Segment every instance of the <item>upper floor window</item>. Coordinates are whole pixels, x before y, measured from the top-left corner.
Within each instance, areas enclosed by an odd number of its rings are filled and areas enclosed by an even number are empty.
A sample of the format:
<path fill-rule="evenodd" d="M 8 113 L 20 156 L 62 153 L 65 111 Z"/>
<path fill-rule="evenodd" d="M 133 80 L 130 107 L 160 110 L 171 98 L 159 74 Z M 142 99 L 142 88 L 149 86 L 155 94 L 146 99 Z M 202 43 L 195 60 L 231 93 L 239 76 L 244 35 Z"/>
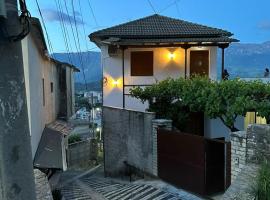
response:
<path fill-rule="evenodd" d="M 53 86 L 53 82 L 50 83 L 51 93 L 53 93 L 54 87 Z"/>
<path fill-rule="evenodd" d="M 43 106 L 45 106 L 45 81 L 43 77 L 42 82 L 42 88 L 43 102 Z"/>
<path fill-rule="evenodd" d="M 137 51 L 135 52 L 131 52 L 131 76 L 153 76 L 153 51 Z"/>

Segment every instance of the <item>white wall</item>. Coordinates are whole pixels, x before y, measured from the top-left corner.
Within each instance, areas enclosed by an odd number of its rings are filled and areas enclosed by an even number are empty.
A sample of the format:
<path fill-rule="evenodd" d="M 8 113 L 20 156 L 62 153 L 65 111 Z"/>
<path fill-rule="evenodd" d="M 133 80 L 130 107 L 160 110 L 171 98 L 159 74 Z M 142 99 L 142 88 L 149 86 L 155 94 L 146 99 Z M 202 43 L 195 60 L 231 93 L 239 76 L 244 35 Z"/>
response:
<path fill-rule="evenodd" d="M 29 123 L 31 139 L 32 157 L 34 158 L 43 130 L 46 124 L 53 122 L 56 118 L 58 111 L 58 81 L 57 70 L 55 64 L 43 57 L 30 33 L 22 42 L 23 58 L 24 65 L 24 69 L 26 84 L 26 90 L 28 111 Z M 43 106 L 42 78 L 44 78 L 45 86 L 45 106 Z M 50 84 L 52 81 L 54 84 L 54 91 L 55 92 L 51 93 Z"/>
<path fill-rule="evenodd" d="M 125 70 L 125 85 L 137 85 L 152 84 L 170 77 L 173 78 L 184 77 L 185 59 L 184 49 L 178 48 L 138 48 L 132 49 L 130 48 L 125 50 L 124 58 Z M 107 50 L 107 46 L 101 46 L 102 58 L 103 75 L 107 78 L 107 84 L 104 84 L 103 91 L 103 104 L 106 106 L 118 107 L 122 108 L 123 102 L 122 81 L 122 52 L 120 51 L 118 55 L 113 57 L 109 57 Z M 130 76 L 130 51 L 154 51 L 154 76 Z M 210 63 L 209 72 L 209 76 L 213 79 L 217 79 L 217 47 L 205 47 L 199 48 L 193 47 L 188 50 L 188 64 L 187 75 L 189 75 L 189 55 L 191 50 L 209 50 L 209 59 Z M 126 108 L 139 111 L 145 111 L 148 107 L 148 103 L 142 104 L 140 101 L 129 96 L 126 96 L 125 101 Z M 175 56 L 173 60 L 168 56 L 171 51 Z M 118 86 L 113 85 L 112 82 L 118 80 Z M 128 94 L 130 88 L 127 87 L 125 93 Z"/>
<path fill-rule="evenodd" d="M 216 138 L 225 137 L 226 141 L 230 141 L 230 132 L 229 128 L 226 127 L 220 119 L 210 119 L 206 117 L 205 118 L 204 127 L 204 131 L 205 137 L 210 138 Z M 239 129 L 240 130 L 244 130 L 244 117 L 240 116 L 236 118 L 235 127 Z"/>

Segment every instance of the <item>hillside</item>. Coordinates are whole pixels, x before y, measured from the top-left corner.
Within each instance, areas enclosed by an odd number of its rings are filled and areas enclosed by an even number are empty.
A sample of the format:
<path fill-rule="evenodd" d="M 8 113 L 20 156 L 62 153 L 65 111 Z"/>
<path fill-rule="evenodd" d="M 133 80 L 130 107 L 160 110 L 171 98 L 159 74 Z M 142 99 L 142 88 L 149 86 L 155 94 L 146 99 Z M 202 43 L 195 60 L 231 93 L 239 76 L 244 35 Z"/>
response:
<path fill-rule="evenodd" d="M 90 51 L 86 52 L 82 52 L 81 55 L 83 62 L 83 67 L 80 61 L 80 57 L 79 53 L 70 53 L 70 56 L 73 64 L 81 70 L 81 72 L 76 74 L 75 78 L 75 82 L 84 83 L 83 74 L 82 72 L 84 68 L 86 81 L 89 83 L 92 82 L 100 81 L 102 76 L 101 63 L 101 59 L 100 52 L 97 52 Z M 69 60 L 68 53 L 54 53 L 55 58 L 61 61 L 70 63 L 69 62 Z"/>
<path fill-rule="evenodd" d="M 225 66 L 233 77 L 239 76 L 240 77 L 262 77 L 264 71 L 266 67 L 270 68 L 270 41 L 260 44 L 241 44 L 241 43 L 230 45 L 232 46 L 225 50 L 226 54 Z"/>

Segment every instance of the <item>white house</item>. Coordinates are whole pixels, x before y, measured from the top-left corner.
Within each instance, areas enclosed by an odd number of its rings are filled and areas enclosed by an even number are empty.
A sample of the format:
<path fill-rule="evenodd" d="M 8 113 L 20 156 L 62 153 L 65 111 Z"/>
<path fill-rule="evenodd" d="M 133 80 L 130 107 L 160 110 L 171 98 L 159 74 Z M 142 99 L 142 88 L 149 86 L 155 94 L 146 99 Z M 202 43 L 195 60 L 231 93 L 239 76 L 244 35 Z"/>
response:
<path fill-rule="evenodd" d="M 225 58 L 224 53 L 229 44 L 238 40 L 232 38 L 233 34 L 225 30 L 214 28 L 185 21 L 171 18 L 157 14 L 95 32 L 89 35 L 91 41 L 95 42 L 101 49 L 102 58 L 103 80 L 103 105 L 107 106 L 130 109 L 140 111 L 145 111 L 148 107 L 147 103 L 143 104 L 140 100 L 134 98 L 129 95 L 129 89 L 135 86 L 145 87 L 167 78 L 188 77 L 194 74 L 201 74 L 208 75 L 210 79 L 217 80 L 217 75 L 218 67 L 222 68 L 221 72 L 224 72 Z M 224 126 L 220 120 L 212 120 L 202 117 L 201 128 L 204 136 L 212 138 L 224 137 L 228 137 L 229 130 Z M 240 129 L 244 129 L 244 118 L 238 118 L 236 126 Z M 222 50 L 221 66 L 218 66 L 217 55 L 218 49 Z"/>
<path fill-rule="evenodd" d="M 42 148 L 46 148 L 46 143 L 47 137 L 45 137 L 48 126 L 52 126 L 52 124 L 61 124 L 62 127 L 68 126 L 63 121 L 59 122 L 56 122 L 57 119 L 65 120 L 74 114 L 75 97 L 74 92 L 74 84 L 73 73 L 80 71 L 72 65 L 67 63 L 63 63 L 52 58 L 48 57 L 47 48 L 43 33 L 42 28 L 38 19 L 32 17 L 31 22 L 31 30 L 28 36 L 22 40 L 22 47 L 26 90 L 29 124 L 31 138 L 32 156 L 33 160 L 35 161 L 38 155 L 36 153 L 37 151 L 41 153 Z M 63 160 L 63 164 L 56 167 L 65 168 L 65 160 Z M 61 140 L 63 137 L 57 137 Z M 64 142 L 59 140 L 59 143 Z M 44 156 L 46 153 L 42 152 Z M 57 131 L 60 135 L 61 132 Z"/>

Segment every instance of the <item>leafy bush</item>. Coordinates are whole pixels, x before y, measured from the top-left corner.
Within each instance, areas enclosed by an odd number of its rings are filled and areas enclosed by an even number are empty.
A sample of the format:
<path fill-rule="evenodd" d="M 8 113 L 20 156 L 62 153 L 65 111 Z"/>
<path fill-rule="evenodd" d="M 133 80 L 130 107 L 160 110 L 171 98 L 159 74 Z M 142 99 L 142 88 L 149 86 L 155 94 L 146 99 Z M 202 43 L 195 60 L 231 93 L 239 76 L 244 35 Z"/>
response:
<path fill-rule="evenodd" d="M 68 142 L 70 144 L 77 142 L 82 141 L 82 140 L 81 136 L 77 134 L 74 134 L 70 136 L 69 135 Z"/>
<path fill-rule="evenodd" d="M 256 188 L 257 198 L 259 200 L 270 200 L 270 166 L 269 162 L 265 161 L 262 165 L 259 171 L 257 182 L 257 190 Z"/>
<path fill-rule="evenodd" d="M 260 81 L 245 81 L 237 79 L 218 82 L 210 80 L 209 77 L 195 76 L 188 79 L 181 78 L 175 79 L 168 79 L 160 82 L 152 86 L 147 87 L 143 89 L 138 87 L 132 88 L 130 92 L 133 97 L 143 100 L 142 102 L 149 101 L 149 111 L 156 112 L 157 117 L 168 118 L 172 119 L 175 126 L 181 130 L 189 116 L 189 112 L 202 112 L 210 118 L 214 119 L 219 118 L 232 132 L 237 130 L 234 125 L 237 116 L 245 116 L 248 111 L 256 111 L 260 117 L 265 117 L 268 121 L 270 118 L 270 84 L 265 84 Z"/>

